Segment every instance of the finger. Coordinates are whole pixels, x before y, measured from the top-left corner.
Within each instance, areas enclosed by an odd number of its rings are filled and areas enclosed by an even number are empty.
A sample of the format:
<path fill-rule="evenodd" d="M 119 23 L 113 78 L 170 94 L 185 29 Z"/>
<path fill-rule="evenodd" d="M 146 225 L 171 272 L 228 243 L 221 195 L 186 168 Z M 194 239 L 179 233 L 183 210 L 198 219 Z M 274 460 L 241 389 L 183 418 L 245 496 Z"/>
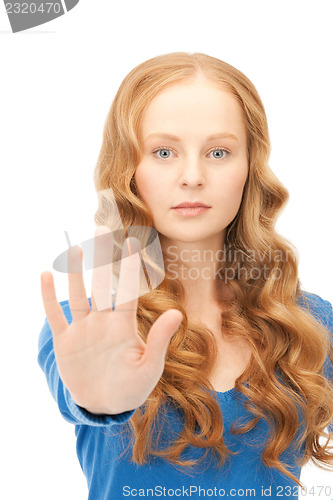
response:
<path fill-rule="evenodd" d="M 112 268 L 113 246 L 113 234 L 107 226 L 100 226 L 95 229 L 94 248 L 94 264 L 92 280 L 92 311 L 112 311 L 112 295 L 111 291 L 112 279 Z"/>
<path fill-rule="evenodd" d="M 90 311 L 89 303 L 86 294 L 85 285 L 84 285 L 82 269 L 82 249 L 78 246 L 73 246 L 68 249 L 68 271 L 72 270 L 74 272 L 68 272 L 69 294 L 69 303 L 73 321 L 83 319 Z"/>
<path fill-rule="evenodd" d="M 139 241 L 134 236 L 126 239 L 123 245 L 122 252 L 120 272 L 115 304 L 115 310 L 120 311 L 134 313 L 136 314 L 139 294 L 140 276 L 141 266 L 140 253 L 141 247 Z"/>
<path fill-rule="evenodd" d="M 163 371 L 165 363 L 165 358 L 170 341 L 172 337 L 180 325 L 183 319 L 182 313 L 178 310 L 174 309 L 170 309 L 159 316 L 152 326 L 149 332 L 146 344 L 146 349 L 144 355 L 144 360 L 147 366 L 147 369 L 152 373 L 154 373 Z"/>
<path fill-rule="evenodd" d="M 43 272 L 41 275 L 41 288 L 44 307 L 48 322 L 49 322 L 53 335 L 56 336 L 62 333 L 67 327 L 68 323 L 61 307 L 57 300 L 55 291 L 53 278 L 52 273 L 48 272 Z"/>

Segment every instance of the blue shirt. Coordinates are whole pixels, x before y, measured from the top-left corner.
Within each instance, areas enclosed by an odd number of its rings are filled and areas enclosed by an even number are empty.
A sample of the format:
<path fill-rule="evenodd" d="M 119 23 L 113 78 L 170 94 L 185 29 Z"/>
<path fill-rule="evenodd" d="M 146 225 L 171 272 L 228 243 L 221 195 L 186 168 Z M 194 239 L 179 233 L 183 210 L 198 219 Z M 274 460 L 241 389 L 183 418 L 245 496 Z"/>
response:
<path fill-rule="evenodd" d="M 126 423 L 134 413 L 134 409 L 117 415 L 103 416 L 94 415 L 75 404 L 69 392 L 60 379 L 56 364 L 50 327 L 46 318 L 39 337 L 39 349 L 38 362 L 46 376 L 49 387 L 63 417 L 75 426 L 78 459 L 87 480 L 89 492 L 89 500 L 114 500 L 137 497 L 144 498 L 208 498 L 237 497 L 266 498 L 297 498 L 300 489 L 296 483 L 276 469 L 267 468 L 262 462 L 261 453 L 265 446 L 265 441 L 269 434 L 269 424 L 263 419 L 250 431 L 242 435 L 234 435 L 229 432 L 233 422 L 241 418 L 241 423 L 254 417 L 243 406 L 246 397 L 234 388 L 225 392 L 217 392 L 218 401 L 223 415 L 224 424 L 223 437 L 228 448 L 239 453 L 231 456 L 221 469 L 208 459 L 189 473 L 178 469 L 174 465 L 156 456 L 147 464 L 141 466 L 131 462 L 130 430 Z M 311 313 L 331 331 L 333 344 L 333 315 L 331 303 L 315 294 L 303 291 L 304 295 L 308 298 Z M 174 407 L 169 406 L 166 424 L 163 428 L 161 443 L 170 444 L 182 428 L 182 416 Z M 304 444 L 298 452 L 292 451 L 290 445 L 279 458 L 290 467 L 289 471 L 299 479 L 301 471 L 295 461 L 304 451 Z M 206 450 L 189 445 L 181 455 L 181 459 L 199 458 Z M 324 367 L 324 375 L 333 380 L 333 367 L 327 355 Z M 67 300 L 60 303 L 69 324 L 73 320 Z M 303 308 L 304 302 L 300 296 L 299 303 Z M 333 422 L 329 429 L 333 429 Z"/>

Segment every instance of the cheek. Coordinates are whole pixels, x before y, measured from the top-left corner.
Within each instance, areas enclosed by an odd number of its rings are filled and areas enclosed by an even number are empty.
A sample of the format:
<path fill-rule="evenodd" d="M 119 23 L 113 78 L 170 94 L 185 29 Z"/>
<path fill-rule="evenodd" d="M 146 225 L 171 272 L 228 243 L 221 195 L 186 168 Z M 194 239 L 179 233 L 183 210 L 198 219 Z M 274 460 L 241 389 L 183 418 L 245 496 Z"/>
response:
<path fill-rule="evenodd" d="M 248 170 L 244 169 L 239 171 L 231 172 L 225 175 L 219 184 L 219 188 L 222 192 L 226 193 L 228 197 L 232 198 L 241 196 L 243 191 L 247 176 L 247 171 Z"/>
<path fill-rule="evenodd" d="M 159 185 L 158 179 L 144 168 L 139 166 L 134 175 L 139 195 L 142 200 L 150 206 L 150 205 L 154 204 L 154 199 L 158 197 L 158 192 L 159 194 L 161 189 Z"/>

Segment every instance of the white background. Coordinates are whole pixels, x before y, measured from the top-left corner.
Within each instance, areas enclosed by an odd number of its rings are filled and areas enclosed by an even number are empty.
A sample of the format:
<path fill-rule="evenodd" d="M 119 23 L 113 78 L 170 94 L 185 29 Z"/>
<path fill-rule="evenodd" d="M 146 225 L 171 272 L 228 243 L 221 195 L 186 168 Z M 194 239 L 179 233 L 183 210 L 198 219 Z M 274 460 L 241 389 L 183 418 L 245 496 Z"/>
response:
<path fill-rule="evenodd" d="M 0 87 L 1 180 L 0 187 L 2 240 L 1 251 L 2 270 L 1 287 L 1 453 L 4 463 L 2 467 L 1 498 L 67 499 L 80 500 L 87 498 L 86 482 L 76 457 L 74 427 L 63 420 L 49 392 L 44 376 L 37 363 L 38 336 L 45 318 L 40 292 L 40 272 L 51 269 L 54 258 L 67 247 L 64 231 L 68 231 L 72 245 L 92 236 L 97 197 L 94 190 L 92 175 L 101 144 L 104 121 L 118 86 L 132 68 L 148 58 L 174 51 L 203 52 L 226 61 L 245 73 L 254 83 L 266 108 L 272 145 L 271 168 L 289 190 L 290 201 L 279 219 L 277 229 L 297 247 L 300 260 L 299 272 L 303 288 L 333 302 L 331 255 L 332 174 L 333 90 L 332 54 L 333 39 L 331 2 L 237 0 L 175 1 L 81 1 L 73 10 L 56 20 L 25 32 L 12 34 L 3 4 L 0 19 L 1 82 Z M 315 486 L 311 498 L 326 499 L 333 498 L 333 474 L 306 465 L 300 478 L 307 487 Z M 58 300 L 67 299 L 67 276 L 54 271 Z M 319 485 L 331 485 L 331 491 L 319 493 Z"/>

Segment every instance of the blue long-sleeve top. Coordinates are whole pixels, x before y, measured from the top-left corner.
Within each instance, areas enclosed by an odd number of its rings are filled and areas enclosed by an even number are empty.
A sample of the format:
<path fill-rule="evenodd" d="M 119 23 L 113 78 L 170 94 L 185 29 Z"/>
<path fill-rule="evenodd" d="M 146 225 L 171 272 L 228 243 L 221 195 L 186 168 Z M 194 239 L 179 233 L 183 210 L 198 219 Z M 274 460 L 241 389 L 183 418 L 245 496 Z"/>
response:
<path fill-rule="evenodd" d="M 52 335 L 47 318 L 39 335 L 39 347 L 38 362 L 45 374 L 51 392 L 64 418 L 75 426 L 78 459 L 87 480 L 90 500 L 114 500 L 137 497 L 188 498 L 194 499 L 207 497 L 218 498 L 224 497 L 279 498 L 298 498 L 300 488 L 295 482 L 276 469 L 266 467 L 262 462 L 261 453 L 265 447 L 265 441 L 269 434 L 269 424 L 263 419 L 250 431 L 242 435 L 235 435 L 230 432 L 231 425 L 240 418 L 244 422 L 254 417 L 242 406 L 246 397 L 234 388 L 225 392 L 216 392 L 224 423 L 223 438 L 228 448 L 239 453 L 233 456 L 221 467 L 216 467 L 206 461 L 189 474 L 177 469 L 174 465 L 164 459 L 156 457 L 147 464 L 141 465 L 131 462 L 130 431 L 127 422 L 134 413 L 135 409 L 114 415 L 101 416 L 92 414 L 76 405 L 59 376 L 54 353 Z M 331 303 L 315 294 L 303 291 L 309 303 L 311 313 L 331 331 L 333 344 L 333 313 Z M 174 408 L 168 407 L 167 427 L 163 427 L 165 442 L 169 445 L 181 431 L 183 424 L 180 413 Z M 304 452 L 304 444 L 298 452 L 291 450 L 291 445 L 280 455 L 280 460 L 290 467 L 289 471 L 299 479 L 301 471 L 295 460 Z M 189 445 L 181 455 L 181 459 L 199 458 L 206 451 Z M 324 375 L 333 380 L 333 367 L 327 355 L 324 367 Z M 68 301 L 60 303 L 69 324 L 72 320 Z M 300 306 L 304 306 L 304 299 L 300 298 Z M 329 428 L 333 430 L 333 421 Z"/>

